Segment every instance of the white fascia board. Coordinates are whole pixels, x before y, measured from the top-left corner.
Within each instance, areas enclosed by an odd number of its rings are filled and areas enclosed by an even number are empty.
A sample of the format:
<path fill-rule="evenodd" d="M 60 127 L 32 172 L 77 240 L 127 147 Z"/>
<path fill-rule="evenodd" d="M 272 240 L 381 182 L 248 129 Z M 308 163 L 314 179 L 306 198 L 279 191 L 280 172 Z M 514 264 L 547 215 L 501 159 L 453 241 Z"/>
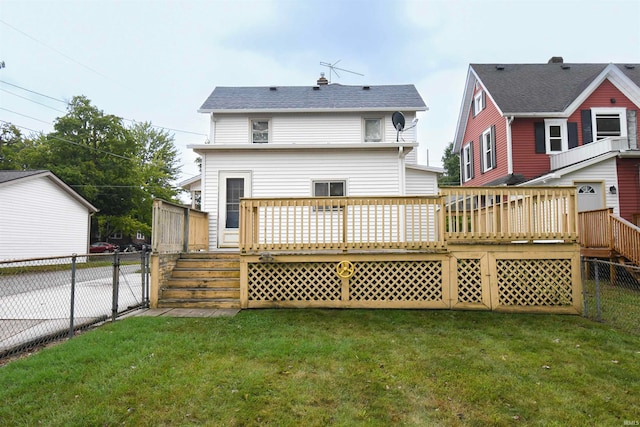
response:
<path fill-rule="evenodd" d="M 635 104 L 640 107 L 640 88 L 623 73 L 618 67 L 611 63 L 592 81 L 564 111 L 565 116 L 569 116 L 578 109 L 592 93 L 608 78 L 614 86 L 615 86 L 628 98 Z"/>
<path fill-rule="evenodd" d="M 489 99 L 496 108 L 499 114 L 503 117 L 507 115 L 501 109 L 486 87 L 470 65 L 464 92 L 463 101 L 460 109 L 458 121 L 454 138 L 454 153 L 457 153 L 461 148 L 463 144 L 462 138 L 464 137 L 469 115 L 468 113 L 473 97 L 474 80 L 478 82 L 485 94 L 485 97 Z"/>
<path fill-rule="evenodd" d="M 606 153 L 601 155 L 557 170 L 548 174 L 533 179 L 517 185 L 518 186 L 526 186 L 535 185 L 541 182 L 545 182 L 551 179 L 557 179 L 561 178 L 565 175 L 585 168 L 609 159 L 617 156 L 620 154 L 617 150 L 612 152 Z"/>
<path fill-rule="evenodd" d="M 466 128 L 468 120 L 468 113 L 465 114 L 470 106 L 470 102 L 472 95 L 472 69 L 470 64 L 463 93 L 463 98 L 461 104 L 456 128 L 454 138 L 454 148 L 453 146 L 454 153 L 458 153 L 462 145 L 462 139 L 464 135 L 464 131 Z"/>
<path fill-rule="evenodd" d="M 178 183 L 177 184 L 178 187 L 184 187 L 192 184 L 197 182 L 201 180 L 201 175 L 196 175 L 195 177 L 189 178 Z"/>
<path fill-rule="evenodd" d="M 398 143 L 394 142 L 392 143 L 360 143 L 338 144 L 296 144 L 292 143 L 284 144 L 274 144 L 270 143 L 258 144 L 195 144 L 187 145 L 187 148 L 192 149 L 196 152 L 205 151 L 243 151 L 280 150 L 339 150 L 343 149 L 356 150 L 393 149 L 400 147 L 411 149 L 418 147 L 418 143 L 412 142 L 411 143 L 403 142 Z"/>
<path fill-rule="evenodd" d="M 293 108 L 271 109 L 198 109 L 198 113 L 211 113 L 215 114 L 228 113 L 265 114 L 280 113 L 313 113 L 336 112 L 380 112 L 403 111 L 409 111 L 413 112 L 424 111 L 428 111 L 429 107 L 414 107 L 398 106 L 396 107 L 383 107 L 343 108 L 317 108 L 313 109 L 309 108 Z"/>
<path fill-rule="evenodd" d="M 413 165 L 405 165 L 406 169 L 410 169 L 420 171 L 436 173 L 444 173 L 444 169 L 443 168 L 427 166 L 423 165 L 415 164 Z"/>

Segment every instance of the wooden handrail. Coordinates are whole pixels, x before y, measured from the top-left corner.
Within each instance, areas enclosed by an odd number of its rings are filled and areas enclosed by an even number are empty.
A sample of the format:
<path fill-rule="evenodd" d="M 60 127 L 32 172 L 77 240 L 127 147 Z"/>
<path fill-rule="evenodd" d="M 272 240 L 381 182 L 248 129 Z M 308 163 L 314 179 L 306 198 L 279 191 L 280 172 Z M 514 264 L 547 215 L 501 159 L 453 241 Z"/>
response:
<path fill-rule="evenodd" d="M 640 228 L 628 221 L 613 214 L 613 208 L 602 209 L 582 212 L 579 213 L 579 242 L 582 247 L 587 248 L 605 248 L 614 251 L 628 259 L 635 264 L 640 265 Z"/>
<path fill-rule="evenodd" d="M 610 221 L 612 241 L 612 248 L 621 255 L 628 259 L 636 265 L 640 265 L 640 227 L 638 227 L 626 220 L 610 214 Z"/>
<path fill-rule="evenodd" d="M 411 249 L 443 249 L 447 241 L 462 243 L 507 242 L 516 240 L 577 242 L 578 226 L 575 187 L 485 187 L 463 188 L 444 188 L 438 196 L 391 196 L 316 198 L 250 198 L 241 200 L 240 247 L 242 252 L 292 250 Z"/>

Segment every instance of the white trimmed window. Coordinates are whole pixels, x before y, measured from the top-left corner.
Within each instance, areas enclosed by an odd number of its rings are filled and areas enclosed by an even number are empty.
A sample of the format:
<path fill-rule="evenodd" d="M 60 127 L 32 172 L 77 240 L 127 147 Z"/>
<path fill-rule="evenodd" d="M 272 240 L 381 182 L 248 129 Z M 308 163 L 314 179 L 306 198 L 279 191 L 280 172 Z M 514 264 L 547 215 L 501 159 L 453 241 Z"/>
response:
<path fill-rule="evenodd" d="M 626 137 L 627 133 L 626 108 L 592 108 L 591 111 L 592 117 L 593 139 L 594 141 L 610 137 Z"/>
<path fill-rule="evenodd" d="M 270 127 L 270 119 L 251 119 L 251 143 L 268 143 L 270 139 L 269 131 Z"/>
<path fill-rule="evenodd" d="M 468 181 L 473 178 L 473 158 L 472 145 L 473 144 L 469 143 L 463 146 L 462 153 L 462 158 L 463 176 L 464 182 Z"/>
<path fill-rule="evenodd" d="M 136 235 L 136 239 L 139 240 L 144 240 L 145 238 L 145 237 L 144 233 L 143 233 L 139 231 L 137 231 Z"/>
<path fill-rule="evenodd" d="M 346 195 L 345 191 L 346 183 L 345 181 L 313 181 L 313 197 L 342 197 Z"/>
<path fill-rule="evenodd" d="M 364 142 L 381 142 L 383 134 L 382 131 L 382 118 L 365 118 L 363 123 L 364 129 Z"/>
<path fill-rule="evenodd" d="M 569 150 L 568 149 L 567 121 L 562 119 L 545 119 L 545 140 L 546 154 L 555 153 Z"/>
<path fill-rule="evenodd" d="M 474 97 L 474 116 L 475 116 L 485 108 L 486 104 L 484 91 L 480 90 Z"/>
<path fill-rule="evenodd" d="M 496 165 L 495 164 L 495 137 L 493 127 L 490 127 L 482 133 L 481 138 L 482 171 L 486 172 L 493 169 Z"/>

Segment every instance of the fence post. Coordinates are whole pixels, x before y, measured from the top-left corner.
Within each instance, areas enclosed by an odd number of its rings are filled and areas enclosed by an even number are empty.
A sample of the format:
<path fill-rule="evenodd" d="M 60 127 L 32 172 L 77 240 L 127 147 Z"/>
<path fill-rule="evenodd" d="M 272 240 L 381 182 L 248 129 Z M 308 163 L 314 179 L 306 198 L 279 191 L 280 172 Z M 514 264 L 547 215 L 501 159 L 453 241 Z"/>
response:
<path fill-rule="evenodd" d="M 143 246 L 141 252 L 141 290 L 141 299 L 142 307 L 145 308 L 147 307 L 146 300 L 147 302 L 146 295 L 146 275 L 147 271 L 146 264 L 146 246 Z"/>
<path fill-rule="evenodd" d="M 581 277 L 583 286 L 582 287 L 583 298 L 584 312 L 584 317 L 588 318 L 588 311 L 589 313 L 588 304 L 588 287 L 586 285 L 588 278 L 588 270 L 589 272 L 588 264 L 589 260 L 586 258 L 581 258 L 581 264 L 580 262 L 581 270 Z"/>
<path fill-rule="evenodd" d="M 596 292 L 596 317 L 599 322 L 601 320 L 600 291 L 599 270 L 597 261 L 594 261 L 595 286 Z"/>
<path fill-rule="evenodd" d="M 119 266 L 120 262 L 119 257 L 119 252 L 117 249 L 114 253 L 113 266 L 113 286 L 112 309 L 112 322 L 115 322 L 117 316 L 118 308 L 118 302 L 119 280 Z"/>
<path fill-rule="evenodd" d="M 73 338 L 74 332 L 74 321 L 75 299 L 76 272 L 76 265 L 77 255 L 73 253 L 72 257 L 71 280 L 71 285 L 70 308 L 70 318 L 69 335 L 69 339 Z"/>

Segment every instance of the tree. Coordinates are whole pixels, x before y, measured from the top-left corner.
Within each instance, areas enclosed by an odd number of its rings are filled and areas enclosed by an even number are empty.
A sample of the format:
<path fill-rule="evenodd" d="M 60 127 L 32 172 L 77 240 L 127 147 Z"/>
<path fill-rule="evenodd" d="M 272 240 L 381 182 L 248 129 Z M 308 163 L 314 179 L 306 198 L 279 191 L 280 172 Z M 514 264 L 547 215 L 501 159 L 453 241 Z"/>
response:
<path fill-rule="evenodd" d="M 460 164 L 459 155 L 453 152 L 453 142 L 450 142 L 447 146 L 443 155 L 442 160 L 444 168 L 444 174 L 439 179 L 439 186 L 456 186 L 460 185 Z"/>
<path fill-rule="evenodd" d="M 19 170 L 23 169 L 23 164 L 20 153 L 26 146 L 27 144 L 20 131 L 14 124 L 4 122 L 0 127 L 0 170 Z"/>
<path fill-rule="evenodd" d="M 177 151 L 173 145 L 173 137 L 163 131 L 157 131 L 148 123 L 136 124 L 129 128 L 125 127 L 119 117 L 106 114 L 91 104 L 90 100 L 83 96 L 73 97 L 69 105 L 67 114 L 57 119 L 52 133 L 38 137 L 20 151 L 20 161 L 32 169 L 49 169 L 100 210 L 95 216 L 101 235 L 109 237 L 115 230 L 130 236 L 140 231 L 148 235 L 151 230 L 152 202 L 155 197 L 176 201 L 179 190 L 172 186 L 171 182 L 177 179 L 179 169 L 177 163 Z"/>

